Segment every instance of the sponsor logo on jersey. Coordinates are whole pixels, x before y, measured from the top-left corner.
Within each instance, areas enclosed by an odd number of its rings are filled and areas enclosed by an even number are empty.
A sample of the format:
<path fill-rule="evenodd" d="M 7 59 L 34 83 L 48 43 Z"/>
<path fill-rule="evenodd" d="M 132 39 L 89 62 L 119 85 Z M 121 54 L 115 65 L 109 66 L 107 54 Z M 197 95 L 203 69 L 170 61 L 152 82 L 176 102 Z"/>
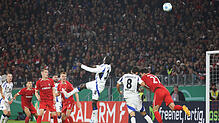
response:
<path fill-rule="evenodd" d="M 45 87 L 43 88 L 42 89 L 42 90 L 51 89 L 51 87 Z"/>

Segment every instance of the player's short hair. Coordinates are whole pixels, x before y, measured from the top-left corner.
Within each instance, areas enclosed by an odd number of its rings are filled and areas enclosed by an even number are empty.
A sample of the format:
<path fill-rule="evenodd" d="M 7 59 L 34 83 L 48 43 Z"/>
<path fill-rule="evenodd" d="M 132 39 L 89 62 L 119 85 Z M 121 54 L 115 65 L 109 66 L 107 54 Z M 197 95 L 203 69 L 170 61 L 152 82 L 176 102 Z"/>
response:
<path fill-rule="evenodd" d="M 139 72 L 139 68 L 136 66 L 134 66 L 131 70 L 131 72 L 135 73 L 138 72 Z"/>
<path fill-rule="evenodd" d="M 60 75 L 63 74 L 67 75 L 67 73 L 65 72 L 61 72 Z"/>
<path fill-rule="evenodd" d="M 40 70 L 41 68 L 41 72 L 45 70 L 48 70 L 48 66 L 44 65 L 46 66 L 41 66 Z"/>
<path fill-rule="evenodd" d="M 103 60 L 104 63 L 106 64 L 110 64 L 111 62 L 111 57 L 109 56 L 105 56 Z"/>

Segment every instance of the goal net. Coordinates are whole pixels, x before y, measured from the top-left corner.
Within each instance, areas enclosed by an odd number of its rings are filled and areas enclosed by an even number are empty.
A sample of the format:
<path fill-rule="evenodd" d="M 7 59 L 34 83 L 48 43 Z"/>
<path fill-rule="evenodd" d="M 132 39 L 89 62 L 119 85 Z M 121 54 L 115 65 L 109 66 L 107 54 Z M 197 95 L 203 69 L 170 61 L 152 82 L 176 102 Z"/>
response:
<path fill-rule="evenodd" d="M 218 123 L 219 121 L 219 103 L 218 99 L 217 94 L 219 91 L 217 90 L 219 86 L 219 50 L 217 51 L 207 51 L 206 54 L 206 123 Z"/>

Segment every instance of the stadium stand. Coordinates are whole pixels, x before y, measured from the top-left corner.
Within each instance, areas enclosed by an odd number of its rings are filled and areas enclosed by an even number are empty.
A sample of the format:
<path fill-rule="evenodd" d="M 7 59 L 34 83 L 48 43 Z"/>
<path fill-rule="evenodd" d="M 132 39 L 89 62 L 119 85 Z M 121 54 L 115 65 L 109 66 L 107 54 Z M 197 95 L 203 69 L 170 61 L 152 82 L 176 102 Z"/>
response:
<path fill-rule="evenodd" d="M 172 1 L 173 9 L 170 14 L 162 10 L 162 1 L 158 0 L 154 0 L 150 1 L 146 0 L 88 0 L 84 1 L 80 0 L 67 0 L 63 1 L 57 0 L 1 0 L 0 9 L 0 76 L 10 69 L 13 73 L 15 85 L 18 87 L 29 78 L 35 81 L 40 77 L 40 66 L 44 64 L 49 66 L 51 74 L 67 71 L 69 79 L 74 82 L 74 85 L 87 81 L 92 74 L 87 73 L 76 66 L 76 60 L 88 65 L 98 64 L 107 53 L 113 57 L 111 77 L 119 77 L 130 70 L 130 66 L 137 65 L 143 67 L 149 66 L 153 74 L 164 76 L 191 75 L 201 80 L 206 79 L 204 78 L 205 68 L 205 50 L 214 50 L 219 47 L 218 34 L 218 15 L 219 7 L 215 0 L 208 1 L 204 0 L 188 0 Z"/>

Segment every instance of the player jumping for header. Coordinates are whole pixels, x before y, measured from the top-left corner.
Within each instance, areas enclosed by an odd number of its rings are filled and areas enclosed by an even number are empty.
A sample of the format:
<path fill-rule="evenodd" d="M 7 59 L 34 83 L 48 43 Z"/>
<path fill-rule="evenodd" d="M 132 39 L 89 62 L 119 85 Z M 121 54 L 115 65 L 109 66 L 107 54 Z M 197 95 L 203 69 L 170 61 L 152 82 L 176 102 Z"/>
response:
<path fill-rule="evenodd" d="M 147 69 L 142 69 L 140 72 L 142 79 L 145 83 L 145 87 L 149 89 L 150 91 L 154 92 L 153 106 L 153 110 L 155 117 L 159 123 L 163 123 L 160 113 L 159 114 L 158 110 L 164 100 L 165 104 L 166 102 L 166 106 L 169 106 L 171 110 L 184 110 L 186 114 L 186 115 L 190 116 L 190 112 L 188 108 L 184 105 L 183 106 L 177 105 L 175 105 L 171 96 L 169 92 L 163 84 L 159 81 L 158 77 L 149 73 Z"/>
<path fill-rule="evenodd" d="M 62 90 L 62 93 L 64 93 L 65 97 L 69 97 L 75 93 L 81 91 L 83 89 L 88 89 L 92 91 L 92 106 L 93 110 L 91 120 L 91 122 L 93 122 L 97 123 L 98 121 L 97 115 L 98 116 L 97 102 L 99 98 L 101 92 L 104 90 L 106 81 L 108 78 L 111 71 L 111 64 L 110 66 L 111 58 L 109 56 L 105 56 L 103 60 L 103 64 L 99 65 L 96 65 L 96 68 L 92 68 L 87 66 L 80 63 L 78 63 L 78 67 L 79 66 L 83 69 L 90 72 L 96 73 L 95 78 L 95 80 L 85 83 L 87 84 L 82 84 L 78 87 L 76 88 L 72 91 L 68 93 L 66 91 Z"/>

